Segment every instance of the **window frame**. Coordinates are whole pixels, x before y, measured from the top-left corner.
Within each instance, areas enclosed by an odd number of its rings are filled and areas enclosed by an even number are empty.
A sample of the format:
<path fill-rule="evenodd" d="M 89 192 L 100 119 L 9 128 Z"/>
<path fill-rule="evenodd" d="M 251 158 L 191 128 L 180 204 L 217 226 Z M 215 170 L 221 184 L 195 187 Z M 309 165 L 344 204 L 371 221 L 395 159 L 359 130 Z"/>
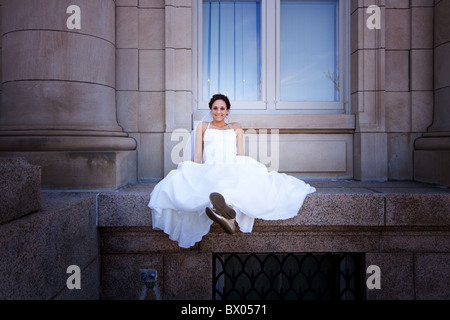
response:
<path fill-rule="evenodd" d="M 262 114 L 348 114 L 350 110 L 350 6 L 349 0 L 339 0 L 339 60 L 340 90 L 339 101 L 335 102 L 323 101 L 280 101 L 280 24 L 281 0 L 261 0 L 261 89 L 261 101 L 232 101 L 233 109 L 233 114 L 248 114 L 253 113 Z M 194 108 L 200 112 L 209 109 L 207 101 L 203 101 L 203 77 L 202 67 L 203 63 L 203 28 L 202 24 L 203 18 L 203 0 L 194 0 L 193 4 L 194 34 L 193 44 L 194 52 L 194 79 L 193 83 L 194 97 Z"/>

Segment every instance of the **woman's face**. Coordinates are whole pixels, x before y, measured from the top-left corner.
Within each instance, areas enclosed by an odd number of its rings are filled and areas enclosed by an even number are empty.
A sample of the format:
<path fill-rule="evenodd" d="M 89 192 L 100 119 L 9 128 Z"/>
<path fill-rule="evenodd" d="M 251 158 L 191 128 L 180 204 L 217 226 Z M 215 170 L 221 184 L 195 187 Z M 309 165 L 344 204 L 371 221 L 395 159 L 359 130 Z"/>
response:
<path fill-rule="evenodd" d="M 211 110 L 212 116 L 215 122 L 219 122 L 224 121 L 227 114 L 227 108 L 226 104 L 224 100 L 216 100 L 213 104 L 211 108 Z"/>

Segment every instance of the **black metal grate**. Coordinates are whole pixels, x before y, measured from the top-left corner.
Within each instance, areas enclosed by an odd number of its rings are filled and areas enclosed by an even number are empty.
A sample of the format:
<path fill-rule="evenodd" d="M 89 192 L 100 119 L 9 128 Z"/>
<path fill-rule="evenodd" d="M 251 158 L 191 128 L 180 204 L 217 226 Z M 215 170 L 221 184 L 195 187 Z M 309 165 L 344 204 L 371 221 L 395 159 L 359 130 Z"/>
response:
<path fill-rule="evenodd" d="M 230 254 L 214 254 L 213 277 L 213 300 L 358 300 L 362 298 L 361 274 L 360 268 L 363 255 L 352 253 L 286 254 L 247 254 L 234 253 Z"/>

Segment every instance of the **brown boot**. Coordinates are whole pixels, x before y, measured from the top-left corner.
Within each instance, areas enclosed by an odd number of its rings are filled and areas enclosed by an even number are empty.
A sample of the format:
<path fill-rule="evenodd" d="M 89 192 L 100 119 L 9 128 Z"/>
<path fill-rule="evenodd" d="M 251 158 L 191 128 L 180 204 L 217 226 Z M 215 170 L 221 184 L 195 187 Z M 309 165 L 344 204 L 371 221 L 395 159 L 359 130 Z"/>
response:
<path fill-rule="evenodd" d="M 235 219 L 236 215 L 236 212 L 230 206 L 226 204 L 224 197 L 219 193 L 214 192 L 210 194 L 209 198 L 212 204 L 215 211 L 219 214 L 228 219 Z"/>
<path fill-rule="evenodd" d="M 205 211 L 208 217 L 212 220 L 220 224 L 221 226 L 227 233 L 232 234 L 235 232 L 235 227 L 234 220 L 232 219 L 227 219 L 221 215 L 218 214 L 212 210 L 208 207 L 205 210 Z"/>

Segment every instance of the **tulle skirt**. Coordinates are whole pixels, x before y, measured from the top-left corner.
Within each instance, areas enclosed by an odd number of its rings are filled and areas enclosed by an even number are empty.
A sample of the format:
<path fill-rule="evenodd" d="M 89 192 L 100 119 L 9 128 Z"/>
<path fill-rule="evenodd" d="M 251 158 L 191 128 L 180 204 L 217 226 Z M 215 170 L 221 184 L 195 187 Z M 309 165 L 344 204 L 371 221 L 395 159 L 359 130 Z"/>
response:
<path fill-rule="evenodd" d="M 268 172 L 267 167 L 249 157 L 243 156 L 237 156 L 234 161 L 225 163 L 199 164 L 190 161 L 186 161 L 179 164 L 176 170 L 172 170 L 162 181 L 157 184 L 151 194 L 149 205 L 152 213 L 152 225 L 154 229 L 161 230 L 168 234 L 171 240 L 177 241 L 180 247 L 189 248 L 201 240 L 203 236 L 209 232 L 212 221 L 206 216 L 205 208 L 211 206 L 209 196 L 213 192 L 221 193 L 227 202 L 236 212 L 236 221 L 241 232 L 251 233 L 255 219 L 272 220 L 281 220 L 296 217 L 308 193 L 315 192 L 315 188 L 296 178 L 283 173 L 274 172 Z"/>

